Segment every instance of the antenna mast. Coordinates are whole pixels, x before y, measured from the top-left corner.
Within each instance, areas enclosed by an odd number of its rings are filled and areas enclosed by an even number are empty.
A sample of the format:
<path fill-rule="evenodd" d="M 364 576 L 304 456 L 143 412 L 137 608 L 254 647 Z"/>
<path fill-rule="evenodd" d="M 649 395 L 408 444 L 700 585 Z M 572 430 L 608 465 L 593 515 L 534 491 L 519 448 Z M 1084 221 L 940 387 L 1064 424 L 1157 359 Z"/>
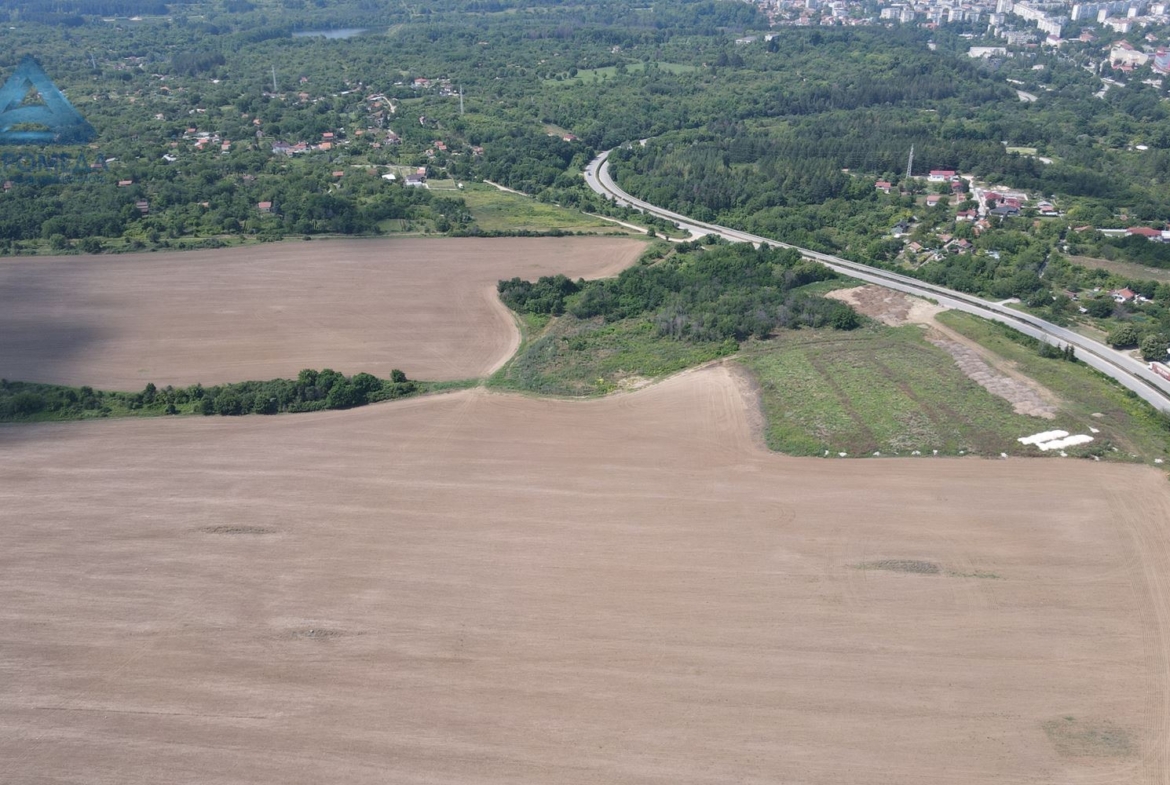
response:
<path fill-rule="evenodd" d="M 912 177 L 912 170 L 914 154 L 914 148 L 912 144 L 909 155 L 906 174 L 906 178 L 909 179 Z"/>

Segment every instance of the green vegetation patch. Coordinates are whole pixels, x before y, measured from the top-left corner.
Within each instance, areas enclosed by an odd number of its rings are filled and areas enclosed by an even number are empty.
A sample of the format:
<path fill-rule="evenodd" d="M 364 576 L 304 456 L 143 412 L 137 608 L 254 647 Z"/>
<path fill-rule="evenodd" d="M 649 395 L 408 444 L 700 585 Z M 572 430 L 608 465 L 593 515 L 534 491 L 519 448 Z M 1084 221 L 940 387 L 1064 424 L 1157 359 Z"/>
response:
<path fill-rule="evenodd" d="M 755 249 L 750 244 L 729 245 L 712 240 L 681 244 L 672 250 L 664 242 L 650 246 L 637 265 L 608 280 L 573 281 L 562 275 L 541 277 L 536 283 L 518 278 L 499 282 L 500 297 L 526 323 L 535 314 L 554 318 L 541 335 L 526 329 L 527 340 L 518 355 L 492 380 L 494 385 L 548 394 L 590 395 L 636 385 L 738 351 L 738 342 L 753 337 L 762 339 L 783 328 L 832 326 L 845 330 L 856 328 L 860 318 L 847 305 L 803 290 L 837 279 L 835 274 L 820 264 L 803 260 L 795 250 Z"/>
<path fill-rule="evenodd" d="M 962 373 L 948 353 L 926 341 L 920 328 L 870 326 L 850 332 L 815 330 L 783 333 L 771 341 L 754 343 L 746 347 L 738 359 L 755 374 L 760 386 L 768 447 L 794 455 L 859 455 L 920 453 L 997 455 L 1002 452 L 1021 454 L 1024 449 L 1015 439 L 1054 426 L 1053 422 L 1014 413 L 1009 403 L 989 393 Z"/>
<path fill-rule="evenodd" d="M 1129 730 L 1107 721 L 1083 720 L 1070 715 L 1045 722 L 1042 727 L 1056 750 L 1062 757 L 1129 757 L 1136 754 L 1137 747 L 1132 734 Z"/>
<path fill-rule="evenodd" d="M 588 216 L 577 210 L 561 207 L 532 198 L 499 190 L 491 186 L 478 184 L 467 184 L 461 195 L 477 226 L 485 232 L 531 231 L 540 232 L 556 229 L 564 231 L 601 233 L 616 232 L 624 233 L 629 231 L 615 223 Z"/>
<path fill-rule="evenodd" d="M 352 408 L 372 403 L 420 394 L 473 386 L 475 381 L 431 383 L 408 380 L 402 371 L 393 370 L 390 379 L 380 379 L 364 372 L 348 377 L 329 368 L 321 371 L 303 370 L 295 380 L 248 381 L 205 388 L 198 384 L 183 388 L 158 388 L 152 382 L 138 393 L 101 391 L 90 388 L 0 380 L 0 422 L 37 422 L 133 416 L 153 416 L 186 414 L 221 415 L 270 414 Z"/>
<path fill-rule="evenodd" d="M 1115 282 L 1118 286 L 1131 280 L 1150 279 L 1160 283 L 1170 283 L 1170 269 L 1160 269 L 1129 262 L 1084 256 L 1070 256 L 1069 261 L 1072 265 L 1084 268 L 1090 273 L 1096 270 L 1103 270 L 1107 273 L 1123 279 Z M 1107 286 L 1115 281 L 1107 276 L 1101 276 L 1101 281 Z"/>
<path fill-rule="evenodd" d="M 611 279 L 572 282 L 563 276 L 544 276 L 535 283 L 516 278 L 499 282 L 498 289 L 504 303 L 519 313 L 570 314 L 582 320 L 598 316 L 610 322 L 638 316 L 649 318 L 662 335 L 688 341 L 718 341 L 768 337 L 775 328 L 830 325 L 848 331 L 861 323 L 856 313 L 843 303 L 801 291 L 806 285 L 837 279 L 837 275 L 822 264 L 806 260 L 795 249 L 754 248 L 748 243 L 730 245 L 712 238 L 678 245 L 672 250 L 660 243 L 650 247 L 637 264 Z"/>
<path fill-rule="evenodd" d="M 546 332 L 525 345 L 514 359 L 489 382 L 491 386 L 543 394 L 579 396 L 605 394 L 619 389 L 637 386 L 646 380 L 660 378 L 692 366 L 724 356 L 736 350 L 735 342 L 686 342 L 662 336 L 651 323 L 643 319 L 626 319 L 608 324 L 599 318 L 581 320 L 571 316 L 565 316 L 553 321 Z"/>
<path fill-rule="evenodd" d="M 647 64 L 643 62 L 633 63 L 587 69 L 580 69 L 574 68 L 567 72 L 545 80 L 544 84 L 563 84 L 567 85 L 594 84 L 614 78 L 620 74 L 639 74 L 647 71 Z M 697 66 L 676 63 L 662 62 L 652 62 L 649 66 L 651 71 L 656 70 L 672 74 L 681 74 L 694 72 L 698 70 Z"/>
<path fill-rule="evenodd" d="M 880 570 L 912 574 L 935 575 L 943 574 L 938 564 L 929 561 L 897 559 L 887 559 L 859 564 L 855 567 L 864 570 Z"/>
<path fill-rule="evenodd" d="M 1090 427 L 1099 430 L 1094 435 L 1094 443 L 1085 447 L 1088 451 L 1104 458 L 1153 460 L 1170 456 L 1170 417 L 1160 414 L 1130 391 L 1084 365 L 1041 356 L 1036 341 L 1006 327 L 955 311 L 947 311 L 936 317 L 942 323 L 1013 363 L 1018 370 L 1041 384 L 1062 399 L 1062 411 L 1069 424 L 1056 426 L 1075 432 L 1086 433 Z"/>

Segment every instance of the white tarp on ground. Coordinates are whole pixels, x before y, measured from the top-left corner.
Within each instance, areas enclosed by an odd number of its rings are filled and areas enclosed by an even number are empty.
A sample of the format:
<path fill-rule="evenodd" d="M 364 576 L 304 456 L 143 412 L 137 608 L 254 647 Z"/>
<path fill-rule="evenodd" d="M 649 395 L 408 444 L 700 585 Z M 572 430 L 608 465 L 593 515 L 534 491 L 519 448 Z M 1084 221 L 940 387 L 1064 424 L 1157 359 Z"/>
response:
<path fill-rule="evenodd" d="M 1067 431 L 1059 430 L 1051 430 L 1029 436 L 1018 438 L 1019 442 L 1026 445 L 1033 444 L 1038 445 L 1042 443 L 1070 436 Z"/>
<path fill-rule="evenodd" d="M 1035 445 L 1042 451 L 1047 451 L 1053 449 L 1062 449 L 1068 447 L 1086 444 L 1094 440 L 1092 436 L 1081 434 L 1060 439 L 1039 443 Z"/>

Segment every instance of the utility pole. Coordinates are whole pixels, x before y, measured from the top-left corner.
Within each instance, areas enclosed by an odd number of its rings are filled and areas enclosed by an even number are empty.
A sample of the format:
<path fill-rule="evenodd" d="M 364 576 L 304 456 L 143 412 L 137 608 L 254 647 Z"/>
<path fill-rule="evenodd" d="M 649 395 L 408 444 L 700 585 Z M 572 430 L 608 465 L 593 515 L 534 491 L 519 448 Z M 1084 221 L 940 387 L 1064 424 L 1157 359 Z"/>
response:
<path fill-rule="evenodd" d="M 914 148 L 912 144 L 910 151 L 908 161 L 906 174 L 906 178 L 909 179 L 912 177 L 912 172 L 914 153 Z"/>

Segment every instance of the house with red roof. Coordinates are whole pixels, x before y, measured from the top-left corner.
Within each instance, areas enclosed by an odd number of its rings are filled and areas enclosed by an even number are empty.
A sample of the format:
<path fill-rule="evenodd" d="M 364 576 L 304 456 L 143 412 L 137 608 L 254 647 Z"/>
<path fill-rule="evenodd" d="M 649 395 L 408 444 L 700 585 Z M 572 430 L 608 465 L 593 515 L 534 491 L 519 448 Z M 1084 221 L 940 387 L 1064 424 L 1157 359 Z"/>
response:
<path fill-rule="evenodd" d="M 1132 236 L 1141 236 L 1151 241 L 1161 242 L 1162 238 L 1162 234 L 1161 230 L 1155 229 L 1148 227 L 1142 227 L 1131 227 L 1126 230 L 1126 234 Z"/>

